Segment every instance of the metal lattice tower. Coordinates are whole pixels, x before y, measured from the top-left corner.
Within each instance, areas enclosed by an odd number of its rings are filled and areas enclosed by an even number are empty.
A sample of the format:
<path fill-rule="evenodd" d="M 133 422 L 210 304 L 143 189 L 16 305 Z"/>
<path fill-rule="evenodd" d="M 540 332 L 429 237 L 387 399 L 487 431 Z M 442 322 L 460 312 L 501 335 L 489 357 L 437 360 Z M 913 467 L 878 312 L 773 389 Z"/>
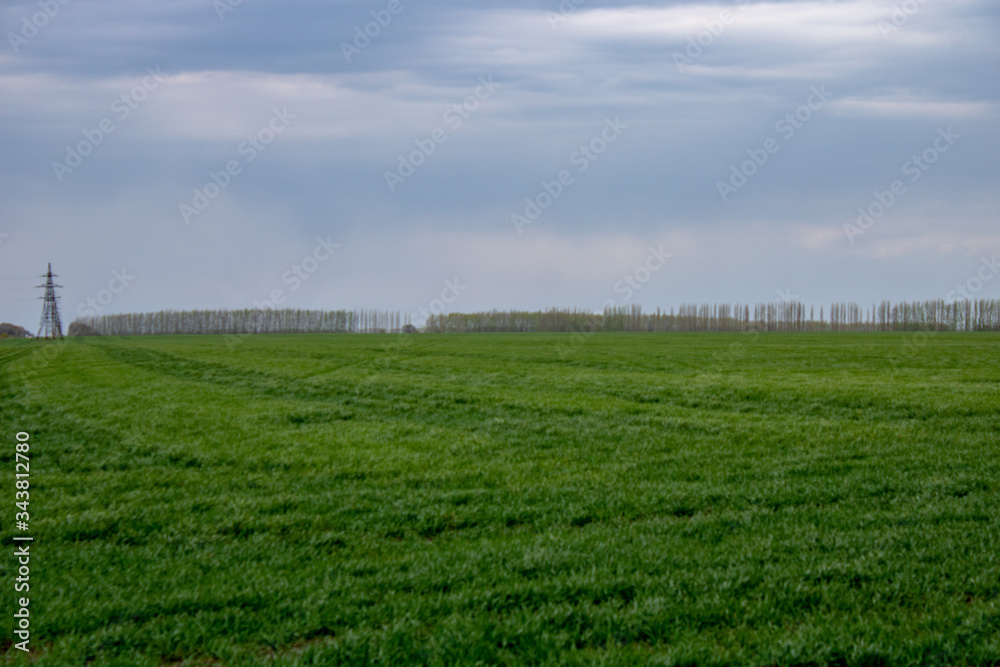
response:
<path fill-rule="evenodd" d="M 49 263 L 47 274 L 40 277 L 46 278 L 45 284 L 36 287 L 45 289 L 44 296 L 40 297 L 43 301 L 43 309 L 40 321 L 40 326 L 36 338 L 63 338 L 62 326 L 58 308 L 58 298 L 54 289 L 63 287 L 60 285 L 56 285 L 53 280 L 55 276 L 52 272 L 51 263 Z"/>

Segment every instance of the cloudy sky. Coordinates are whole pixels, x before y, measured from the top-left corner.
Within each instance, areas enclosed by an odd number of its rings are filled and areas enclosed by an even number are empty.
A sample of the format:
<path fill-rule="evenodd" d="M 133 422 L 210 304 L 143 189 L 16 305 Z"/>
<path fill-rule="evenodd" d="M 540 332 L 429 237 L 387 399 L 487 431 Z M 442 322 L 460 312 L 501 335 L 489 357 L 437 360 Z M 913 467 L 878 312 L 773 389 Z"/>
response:
<path fill-rule="evenodd" d="M 838 300 L 945 298 L 1000 252 L 1000 85 L 1000 6 L 993 0 L 843 0 L 676 2 L 377 0 L 171 0 L 14 0 L 0 7 L 4 38 L 0 56 L 0 317 L 35 330 L 40 312 L 36 278 L 50 261 L 61 279 L 65 322 L 82 313 L 268 305 L 328 308 L 378 307 L 414 312 L 449 290 L 452 310 L 565 307 L 600 309 L 607 301 L 666 307 L 697 301 L 771 301 L 783 294 L 817 306 Z M 977 297 L 1000 298 L 1000 278 L 981 282 Z"/>

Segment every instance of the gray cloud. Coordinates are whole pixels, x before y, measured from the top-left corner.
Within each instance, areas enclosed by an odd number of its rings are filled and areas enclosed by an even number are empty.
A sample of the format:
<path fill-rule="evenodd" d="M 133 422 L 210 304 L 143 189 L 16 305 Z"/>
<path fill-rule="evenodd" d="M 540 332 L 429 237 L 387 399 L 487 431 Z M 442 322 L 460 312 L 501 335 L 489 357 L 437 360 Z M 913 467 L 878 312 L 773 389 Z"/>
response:
<path fill-rule="evenodd" d="M 935 297 L 1000 247 L 996 228 L 998 9 L 986 0 L 923 3 L 902 21 L 890 1 L 731 3 L 587 3 L 562 16 L 557 2 L 422 3 L 409 0 L 348 63 L 342 47 L 389 5 L 385 2 L 240 3 L 220 18 L 210 1 L 168 3 L 71 0 L 24 44 L 0 54 L 0 146 L 0 305 L 1 318 L 31 327 L 39 306 L 15 279 L 40 273 L 49 260 L 64 277 L 66 305 L 75 308 L 123 266 L 134 267 L 138 278 L 107 307 L 111 310 L 250 305 L 323 235 L 342 243 L 343 250 L 289 298 L 295 306 L 416 308 L 457 274 L 471 285 L 455 308 L 600 306 L 608 289 L 654 245 L 667 244 L 675 256 L 636 299 L 650 309 L 692 300 L 765 300 L 787 287 L 806 300 Z M 939 129 L 950 127 L 961 137 L 852 245 L 842 227 L 903 173 L 904 164 L 931 146 Z M 565 169 L 574 181 L 519 236 L 510 219 Z M 178 210 L 233 160 L 241 168 L 189 225 Z M 724 202 L 717 187 L 771 139 L 779 148 Z M 438 130 L 447 136 L 393 192 L 385 177 Z M 629 127 L 582 171 L 572 156 L 597 138 L 609 117 Z M 264 130 L 277 107 L 295 116 L 250 162 L 240 146 Z M 12 2 L 0 9 L 5 35 L 23 30 L 22 18 L 40 11 L 37 2 Z M 481 77 L 491 77 L 499 86 L 454 126 L 454 108 L 475 93 Z M 792 125 L 780 121 L 806 104 L 815 86 L 827 86 L 831 98 Z M 53 166 L 83 142 L 95 145 L 61 181 Z M 163 80 L 143 93 L 136 90 L 157 66 Z M 93 143 L 104 120 L 115 127 Z M 676 53 L 691 61 L 679 69 Z"/>

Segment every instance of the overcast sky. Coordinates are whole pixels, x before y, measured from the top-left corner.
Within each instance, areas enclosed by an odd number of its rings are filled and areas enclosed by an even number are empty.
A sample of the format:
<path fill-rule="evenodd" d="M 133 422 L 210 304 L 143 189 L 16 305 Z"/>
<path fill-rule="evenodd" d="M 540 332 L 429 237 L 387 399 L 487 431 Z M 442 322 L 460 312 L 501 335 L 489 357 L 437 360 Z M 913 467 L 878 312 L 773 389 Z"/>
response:
<path fill-rule="evenodd" d="M 60 278 L 64 324 L 80 313 L 253 306 L 276 297 L 281 307 L 388 308 L 416 313 L 446 291 L 453 310 L 565 307 L 599 309 L 609 301 L 652 309 L 698 301 L 771 301 L 782 295 L 809 303 L 944 298 L 973 277 L 1000 251 L 1000 85 L 1000 7 L 995 0 L 845 0 L 612 3 L 586 0 L 463 3 L 446 0 L 287 1 L 239 0 L 6 0 L 0 10 L 0 318 L 36 330 L 40 311 L 38 278 L 49 261 Z M 1000 298 L 999 279 L 980 281 L 977 297 Z"/>

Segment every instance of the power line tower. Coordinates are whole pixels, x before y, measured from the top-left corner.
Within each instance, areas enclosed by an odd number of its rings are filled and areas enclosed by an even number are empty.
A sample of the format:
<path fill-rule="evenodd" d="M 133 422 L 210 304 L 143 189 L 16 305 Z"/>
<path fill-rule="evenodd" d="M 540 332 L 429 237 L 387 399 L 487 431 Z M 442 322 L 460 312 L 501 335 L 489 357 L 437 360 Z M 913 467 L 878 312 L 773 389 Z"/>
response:
<path fill-rule="evenodd" d="M 58 298 L 54 289 L 63 287 L 60 285 L 56 285 L 53 280 L 55 276 L 52 272 L 51 263 L 49 263 L 47 274 L 40 277 L 46 278 L 45 284 L 36 287 L 45 289 L 44 296 L 40 297 L 43 301 L 43 309 L 40 321 L 40 326 L 36 338 L 63 338 L 60 315 L 58 309 Z"/>

